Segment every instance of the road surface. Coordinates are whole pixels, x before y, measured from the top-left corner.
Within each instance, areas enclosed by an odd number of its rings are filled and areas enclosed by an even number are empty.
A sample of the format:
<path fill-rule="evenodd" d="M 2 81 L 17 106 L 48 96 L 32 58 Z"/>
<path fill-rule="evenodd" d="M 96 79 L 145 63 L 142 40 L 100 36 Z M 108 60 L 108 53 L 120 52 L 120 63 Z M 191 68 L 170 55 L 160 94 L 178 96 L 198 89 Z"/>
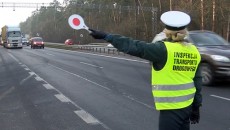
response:
<path fill-rule="evenodd" d="M 144 60 L 127 56 L 106 56 L 104 55 L 70 51 L 49 48 L 41 49 L 30 49 L 30 47 L 25 47 L 22 49 L 6 49 L 0 46 L 0 122 L 0 128 L 6 130 L 157 130 L 158 118 L 159 113 L 154 109 L 154 101 L 152 97 L 150 81 L 151 81 L 150 73 L 151 67 L 149 62 Z M 201 109 L 201 122 L 197 125 L 191 125 L 191 130 L 230 130 L 230 84 L 225 82 L 216 85 L 212 87 L 203 86 L 203 105 Z"/>

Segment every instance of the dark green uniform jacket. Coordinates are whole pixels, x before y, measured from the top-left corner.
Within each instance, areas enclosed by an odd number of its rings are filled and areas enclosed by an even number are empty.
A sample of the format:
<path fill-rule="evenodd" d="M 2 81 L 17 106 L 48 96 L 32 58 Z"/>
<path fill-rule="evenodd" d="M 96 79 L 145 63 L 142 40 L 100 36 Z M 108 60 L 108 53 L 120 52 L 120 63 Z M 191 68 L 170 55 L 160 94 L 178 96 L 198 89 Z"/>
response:
<path fill-rule="evenodd" d="M 154 43 L 149 44 L 143 41 L 134 40 L 130 38 L 122 36 L 120 35 L 110 34 L 106 36 L 105 40 L 109 42 L 116 48 L 120 51 L 134 56 L 142 58 L 148 60 L 152 63 L 153 67 L 155 70 L 159 70 L 163 68 L 166 63 L 167 59 L 167 52 L 166 47 L 162 41 L 161 41 Z M 202 100 L 201 92 L 202 82 L 201 72 L 200 69 L 202 67 L 198 67 L 196 74 L 194 78 L 194 82 L 196 89 L 196 91 L 193 104 L 191 105 L 195 108 L 201 106 Z"/>

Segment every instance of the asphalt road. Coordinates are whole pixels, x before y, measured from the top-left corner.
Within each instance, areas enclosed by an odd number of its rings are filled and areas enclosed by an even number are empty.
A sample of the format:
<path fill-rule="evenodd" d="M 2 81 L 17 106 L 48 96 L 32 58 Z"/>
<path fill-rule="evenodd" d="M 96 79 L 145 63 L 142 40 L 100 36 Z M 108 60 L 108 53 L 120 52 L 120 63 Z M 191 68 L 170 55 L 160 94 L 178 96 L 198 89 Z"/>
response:
<path fill-rule="evenodd" d="M 157 130 L 158 118 L 158 111 L 155 110 L 153 99 L 151 94 L 150 77 L 150 64 L 146 61 L 129 57 L 128 56 L 122 57 L 106 56 L 81 52 L 77 52 L 47 48 L 43 49 L 31 49 L 27 46 L 22 49 L 6 49 L 0 46 L 0 124 L 0 128 L 6 130 L 104 130 Z M 203 106 L 201 109 L 201 122 L 197 125 L 191 125 L 191 130 L 230 130 L 230 87 L 229 82 L 216 84 L 214 87 L 203 87 Z"/>

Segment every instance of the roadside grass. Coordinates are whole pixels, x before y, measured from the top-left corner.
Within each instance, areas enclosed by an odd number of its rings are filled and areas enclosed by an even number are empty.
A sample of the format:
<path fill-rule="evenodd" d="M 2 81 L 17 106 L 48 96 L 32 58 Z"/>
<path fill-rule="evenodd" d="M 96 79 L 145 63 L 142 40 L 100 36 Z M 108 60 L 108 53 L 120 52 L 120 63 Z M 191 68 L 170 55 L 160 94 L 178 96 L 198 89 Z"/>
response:
<path fill-rule="evenodd" d="M 55 48 L 60 49 L 73 50 L 80 50 L 75 46 L 70 45 L 58 44 L 53 44 L 45 43 L 45 47 Z"/>

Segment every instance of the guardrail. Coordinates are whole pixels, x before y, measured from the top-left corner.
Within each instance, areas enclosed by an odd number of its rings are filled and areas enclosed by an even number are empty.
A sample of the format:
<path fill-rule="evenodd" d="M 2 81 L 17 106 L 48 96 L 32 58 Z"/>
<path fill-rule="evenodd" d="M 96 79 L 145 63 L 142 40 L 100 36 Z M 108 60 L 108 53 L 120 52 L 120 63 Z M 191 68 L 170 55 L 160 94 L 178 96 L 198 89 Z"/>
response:
<path fill-rule="evenodd" d="M 121 55 L 129 55 L 122 52 L 119 52 L 116 48 L 112 47 L 108 47 L 107 44 L 101 43 L 103 44 L 97 43 L 85 45 L 66 45 L 62 43 L 55 43 L 45 42 L 45 47 L 56 48 L 69 50 L 84 51 L 95 53 L 101 53 Z"/>

